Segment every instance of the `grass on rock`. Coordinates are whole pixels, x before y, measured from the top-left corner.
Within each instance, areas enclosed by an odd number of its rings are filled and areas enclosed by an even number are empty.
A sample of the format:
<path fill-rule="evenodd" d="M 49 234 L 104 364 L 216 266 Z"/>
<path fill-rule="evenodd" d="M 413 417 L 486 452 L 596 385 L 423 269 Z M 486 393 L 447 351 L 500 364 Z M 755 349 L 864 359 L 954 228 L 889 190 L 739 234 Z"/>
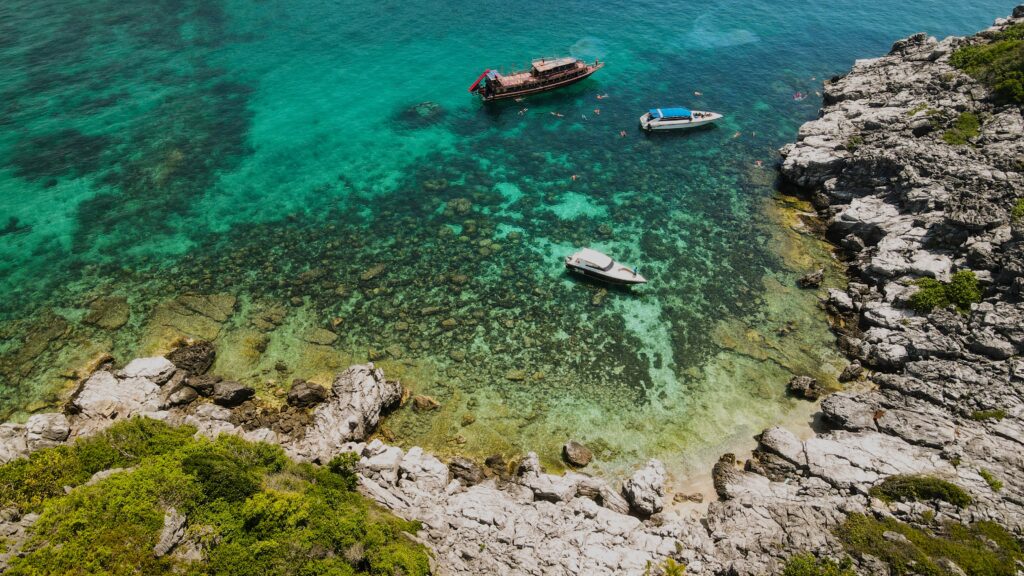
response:
<path fill-rule="evenodd" d="M 960 487 L 950 482 L 938 478 L 921 475 L 895 475 L 887 478 L 880 484 L 870 489 L 870 495 L 887 502 L 897 501 L 902 502 L 940 500 L 961 508 L 969 505 L 972 501 L 971 497 Z"/>
<path fill-rule="evenodd" d="M 192 427 L 175 428 L 152 420 L 135 419 L 117 424 L 100 435 L 70 445 L 49 449 L 0 467 L 0 493 L 6 505 L 42 513 L 22 551 L 23 556 L 12 559 L 7 575 L 88 574 L 285 575 L 352 575 L 409 576 L 429 573 L 427 551 L 406 536 L 420 527 L 387 514 L 352 490 L 355 478 L 349 458 L 323 468 L 289 461 L 279 447 L 223 436 L 214 441 L 194 438 Z M 169 555 L 158 559 L 152 551 L 161 533 L 166 508 L 173 507 L 188 518 L 186 538 L 203 546 L 205 559 L 191 563 Z M 91 485 L 84 485 L 93 473 L 109 467 L 132 467 Z M 77 487 L 65 494 L 64 485 Z"/>
<path fill-rule="evenodd" d="M 943 140 L 948 144 L 955 145 L 967 145 L 971 139 L 977 138 L 980 134 L 980 120 L 976 114 L 969 112 L 963 112 L 958 117 L 951 128 L 945 131 L 942 136 Z"/>
<path fill-rule="evenodd" d="M 840 562 L 830 559 L 820 559 L 809 553 L 793 555 L 787 561 L 781 576 L 857 576 L 852 567 L 852 563 L 849 558 L 845 558 Z"/>
<path fill-rule="evenodd" d="M 1019 542 L 1006 530 L 992 522 L 978 522 L 969 526 L 948 522 L 932 530 L 914 527 L 891 518 L 878 519 L 860 514 L 851 514 L 835 532 L 847 551 L 860 557 L 869 555 L 886 562 L 892 575 L 917 574 L 927 576 L 953 576 L 957 574 L 972 576 L 1016 576 L 1016 561 L 1024 561 L 1024 553 Z"/>
<path fill-rule="evenodd" d="M 993 491 L 998 492 L 1002 490 L 1003 485 L 1002 481 L 995 476 L 992 472 L 982 467 L 978 472 L 979 474 L 993 490 Z"/>
<path fill-rule="evenodd" d="M 993 409 L 991 410 L 978 410 L 971 413 L 970 418 L 976 421 L 982 421 L 991 420 L 1000 421 L 1006 416 L 1006 412 L 1001 409 Z"/>

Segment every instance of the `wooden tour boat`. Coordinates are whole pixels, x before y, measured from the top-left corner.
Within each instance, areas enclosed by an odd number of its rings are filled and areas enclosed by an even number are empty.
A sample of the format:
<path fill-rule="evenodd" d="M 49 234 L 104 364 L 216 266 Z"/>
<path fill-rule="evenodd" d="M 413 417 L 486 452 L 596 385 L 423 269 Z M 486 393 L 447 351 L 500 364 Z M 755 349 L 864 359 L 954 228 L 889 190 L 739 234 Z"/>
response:
<path fill-rule="evenodd" d="M 588 77 L 605 65 L 595 59 L 594 64 L 588 64 L 582 60 L 571 57 L 535 59 L 529 70 L 504 75 L 495 70 L 485 70 L 477 79 L 469 89 L 470 92 L 477 92 L 485 102 L 489 101 L 519 97 L 552 90 L 575 83 Z"/>

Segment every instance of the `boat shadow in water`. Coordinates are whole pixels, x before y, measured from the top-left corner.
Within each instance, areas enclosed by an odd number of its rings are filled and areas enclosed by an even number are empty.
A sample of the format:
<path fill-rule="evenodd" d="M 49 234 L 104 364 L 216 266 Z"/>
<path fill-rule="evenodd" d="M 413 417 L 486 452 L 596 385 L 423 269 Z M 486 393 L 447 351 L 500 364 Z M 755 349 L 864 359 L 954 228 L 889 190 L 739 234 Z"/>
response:
<path fill-rule="evenodd" d="M 642 285 L 633 285 L 613 283 L 583 274 L 573 273 L 567 269 L 563 271 L 563 275 L 575 284 L 580 284 L 591 287 L 606 289 L 608 293 L 614 293 L 636 297 L 644 295 L 642 289 L 638 291 L 634 289 Z M 597 293 L 592 295 L 596 297 Z"/>
<path fill-rule="evenodd" d="M 649 137 L 677 137 L 683 135 L 700 133 L 717 129 L 717 124 L 713 123 L 697 126 L 691 128 L 671 130 L 646 130 L 642 127 L 638 126 L 638 130 L 646 136 Z"/>

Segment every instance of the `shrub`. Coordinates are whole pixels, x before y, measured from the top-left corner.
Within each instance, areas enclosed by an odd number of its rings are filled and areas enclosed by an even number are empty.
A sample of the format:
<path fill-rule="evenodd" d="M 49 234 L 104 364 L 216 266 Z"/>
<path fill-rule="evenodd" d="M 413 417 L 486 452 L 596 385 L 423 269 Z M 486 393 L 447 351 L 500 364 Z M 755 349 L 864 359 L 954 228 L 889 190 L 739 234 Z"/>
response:
<path fill-rule="evenodd" d="M 109 468 L 134 466 L 143 458 L 167 453 L 189 441 L 196 430 L 190 427 L 173 428 L 161 422 L 143 418 L 135 418 L 114 425 L 96 436 L 77 440 L 72 444 L 35 452 L 27 458 L 13 461 L 0 467 L 0 507 L 16 507 L 23 511 L 38 511 L 46 499 L 63 494 L 65 486 L 77 486 L 84 483 L 95 473 Z"/>
<path fill-rule="evenodd" d="M 787 561 L 783 571 L 783 576 L 857 576 L 852 567 L 852 561 L 847 557 L 838 563 L 831 559 L 820 559 L 809 553 L 793 555 Z"/>
<path fill-rule="evenodd" d="M 187 473 L 196 477 L 202 486 L 204 494 L 207 500 L 213 500 L 222 499 L 229 502 L 241 502 L 261 489 L 259 478 L 236 461 L 215 452 L 201 452 L 186 456 L 182 461 L 182 469 Z"/>
<path fill-rule="evenodd" d="M 936 308 L 943 308 L 953 303 L 962 312 L 969 310 L 971 303 L 980 302 L 982 294 L 976 276 L 972 270 L 962 270 L 953 274 L 951 280 L 947 285 L 933 278 L 919 278 L 915 283 L 920 289 L 910 297 L 910 306 L 919 313 L 927 313 Z"/>
<path fill-rule="evenodd" d="M 946 295 L 949 301 L 962 311 L 969 309 L 971 303 L 980 302 L 982 294 L 975 273 L 970 270 L 961 270 L 953 274 L 949 284 L 945 286 Z"/>
<path fill-rule="evenodd" d="M 980 468 L 978 472 L 979 474 L 986 482 L 992 489 L 993 491 L 997 492 L 1001 491 L 1003 485 L 1002 481 L 997 478 L 992 472 L 984 468 Z"/>
<path fill-rule="evenodd" d="M 957 485 L 941 479 L 922 475 L 895 475 L 887 478 L 880 484 L 870 489 L 870 494 L 875 497 L 887 502 L 898 501 L 902 502 L 917 501 L 940 500 L 961 508 L 970 504 L 972 500 L 970 496 Z"/>
<path fill-rule="evenodd" d="M 971 419 L 977 421 L 993 420 L 1000 421 L 1006 416 L 1006 412 L 1001 409 L 993 409 L 991 410 L 980 410 L 972 412 L 970 416 Z"/>
<path fill-rule="evenodd" d="M 1011 221 L 1015 223 L 1020 222 L 1024 219 L 1024 198 L 1022 198 L 1017 200 L 1014 206 L 1011 211 Z"/>
<path fill-rule="evenodd" d="M 997 102 L 1002 103 L 1024 104 L 1024 24 L 1015 24 L 1004 31 L 992 37 L 990 43 L 964 46 L 958 49 L 951 55 L 950 63 L 980 81 L 992 90 Z"/>
<path fill-rule="evenodd" d="M 949 304 L 944 285 L 934 278 L 927 277 L 916 280 L 915 284 L 920 289 L 911 296 L 910 304 L 914 310 L 920 313 L 926 313 L 936 308 L 945 308 Z"/>
<path fill-rule="evenodd" d="M 848 552 L 859 556 L 870 555 L 887 563 L 891 574 L 953 575 L 959 572 L 947 566 L 947 562 L 952 562 L 965 573 L 972 576 L 1015 576 L 1016 570 L 1015 563 L 1024 559 L 1020 543 L 1002 527 L 990 522 L 981 522 L 968 526 L 947 522 L 933 530 L 916 528 L 891 518 L 878 519 L 860 514 L 851 514 L 837 530 L 836 534 Z M 886 533 L 897 533 L 901 538 Z"/>
<path fill-rule="evenodd" d="M 166 575 L 183 572 L 191 576 L 207 575 L 352 576 L 356 575 L 413 576 L 429 574 L 427 551 L 404 534 L 418 531 L 421 525 L 391 516 L 352 490 L 340 471 L 287 461 L 279 448 L 224 435 L 215 441 L 193 438 L 194 428 L 175 428 L 149 421 L 135 423 L 115 434 L 96 437 L 86 458 L 79 453 L 79 444 L 40 451 L 31 469 L 24 463 L 0 467 L 9 476 L 31 481 L 26 471 L 45 473 L 37 481 L 44 488 L 27 491 L 38 499 L 41 515 L 20 557 L 12 558 L 7 573 L 17 575 L 65 574 Z M 157 559 L 153 553 L 168 505 L 187 515 L 190 535 L 203 545 L 206 559 L 181 567 L 168 557 Z M 83 461 L 95 468 L 98 462 L 131 463 L 136 469 L 113 475 L 91 486 L 81 486 L 67 494 L 49 488 L 64 477 L 88 479 Z M 69 463 L 74 470 L 68 475 L 46 469 L 45 463 Z M 354 465 L 343 458 L 335 468 L 343 471 Z"/>
<path fill-rule="evenodd" d="M 339 477 L 348 490 L 354 490 L 358 484 L 357 477 L 357 465 L 360 457 L 354 453 L 344 453 L 336 456 L 330 460 L 327 466 L 328 470 Z"/>
<path fill-rule="evenodd" d="M 945 142 L 952 145 L 965 145 L 972 139 L 980 136 L 980 120 L 974 113 L 968 112 L 964 112 L 959 115 L 952 127 L 944 132 L 942 137 Z"/>
<path fill-rule="evenodd" d="M 863 145 L 864 141 L 863 137 L 858 134 L 850 136 L 846 142 L 845 147 L 851 152 Z"/>

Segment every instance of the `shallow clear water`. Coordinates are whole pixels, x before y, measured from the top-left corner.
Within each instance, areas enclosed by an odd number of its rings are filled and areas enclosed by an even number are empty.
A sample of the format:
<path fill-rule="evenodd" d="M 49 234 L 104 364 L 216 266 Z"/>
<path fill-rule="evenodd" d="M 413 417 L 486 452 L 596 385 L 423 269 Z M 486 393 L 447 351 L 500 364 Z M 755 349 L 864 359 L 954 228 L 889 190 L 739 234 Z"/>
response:
<path fill-rule="evenodd" d="M 597 450 L 597 471 L 616 472 L 658 455 L 678 474 L 704 468 L 718 451 L 745 442 L 765 424 L 805 421 L 810 408 L 783 398 L 784 384 L 792 374 L 812 374 L 831 382 L 841 365 L 814 294 L 792 288 L 799 274 L 828 265 L 830 284 L 841 282 L 824 246 L 798 231 L 797 206 L 782 204 L 772 190 L 776 152 L 817 109 L 821 79 L 847 69 L 854 58 L 883 54 L 894 39 L 923 29 L 937 35 L 972 32 L 1011 8 L 998 2 L 835 2 L 702 2 L 673 7 L 651 2 L 473 3 L 214 1 L 169 0 L 142 4 L 99 2 L 6 2 L 0 9 L 0 406 L 13 417 L 54 405 L 95 357 L 109 351 L 119 358 L 166 351 L 178 337 L 214 338 L 220 351 L 216 371 L 257 385 L 264 399 L 276 402 L 293 377 L 328 382 L 332 370 L 372 356 L 414 391 L 440 400 L 441 410 L 419 414 L 406 407 L 389 417 L 382 433 L 400 442 L 479 455 L 537 450 L 553 466 L 566 438 L 582 439 Z M 484 67 L 513 67 L 539 55 L 566 54 L 608 62 L 593 78 L 564 91 L 486 107 L 465 92 Z M 567 278 L 560 259 L 579 246 L 593 246 L 641 269 L 651 284 L 628 293 Z M 699 133 L 643 136 L 636 117 L 655 105 L 684 105 L 726 113 L 723 125 Z"/>

